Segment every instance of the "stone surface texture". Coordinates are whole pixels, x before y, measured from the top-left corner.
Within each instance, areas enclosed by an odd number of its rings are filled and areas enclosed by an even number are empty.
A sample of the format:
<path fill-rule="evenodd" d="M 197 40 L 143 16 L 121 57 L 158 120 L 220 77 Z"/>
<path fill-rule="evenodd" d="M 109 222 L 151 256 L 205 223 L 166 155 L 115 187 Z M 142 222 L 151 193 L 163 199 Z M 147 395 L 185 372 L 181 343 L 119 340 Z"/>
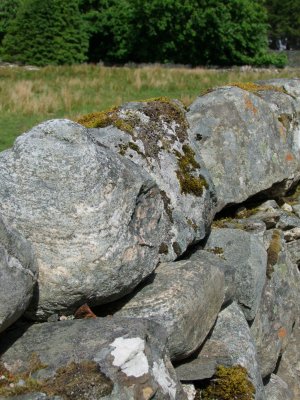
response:
<path fill-rule="evenodd" d="M 133 163 L 103 147 L 96 145 L 88 135 L 85 128 L 68 120 L 52 120 L 39 125 L 17 139 L 13 148 L 0 154 L 0 211 L 10 224 L 19 230 L 31 243 L 36 254 L 39 273 L 38 292 L 36 296 L 36 304 L 32 305 L 31 314 L 34 318 L 45 319 L 54 312 L 69 313 L 88 300 L 92 304 L 103 303 L 123 295 L 130 291 L 156 267 L 159 257 L 159 248 L 164 231 L 162 218 L 163 203 L 159 190 L 150 176 Z"/>
<path fill-rule="evenodd" d="M 249 233 L 239 229 L 231 229 L 225 228 L 223 229 L 212 229 L 211 233 L 205 246 L 205 250 L 218 248 L 222 249 L 224 258 L 227 264 L 230 264 L 235 273 L 235 298 L 241 306 L 248 321 L 254 319 L 259 305 L 264 284 L 266 279 L 267 253 L 260 239 Z"/>
<path fill-rule="evenodd" d="M 256 391 L 255 400 L 265 399 L 264 391 L 261 377 L 256 355 L 256 349 L 246 320 L 240 308 L 235 301 L 232 304 L 220 312 L 216 324 L 213 329 L 211 334 L 208 338 L 197 357 L 185 362 L 176 368 L 179 379 L 189 380 L 189 373 L 191 373 L 190 380 L 202 379 L 210 377 L 214 374 L 216 365 L 221 364 L 229 366 L 234 365 L 240 365 L 246 368 L 250 378 L 255 387 Z"/>
<path fill-rule="evenodd" d="M 271 375 L 270 380 L 266 386 L 265 385 L 266 400 L 293 400 L 293 396 L 286 382 L 283 381 L 279 376 L 272 374 Z"/>
<path fill-rule="evenodd" d="M 149 173 L 160 189 L 164 202 L 164 209 L 163 218 L 166 222 L 165 240 L 161 249 L 161 260 L 172 261 L 183 253 L 189 245 L 201 239 L 206 235 L 207 229 L 212 220 L 215 210 L 215 199 L 213 186 L 210 180 L 209 175 L 188 139 L 188 127 L 183 106 L 177 101 L 158 100 L 130 103 L 124 105 L 118 109 L 117 114 L 118 122 L 122 121 L 123 130 L 113 126 L 89 130 L 96 142 L 109 148 L 140 166 Z M 195 184 L 203 184 L 202 191 L 191 185 L 191 177 Z"/>
<path fill-rule="evenodd" d="M 242 202 L 255 194 L 269 190 L 269 194 L 274 191 L 284 193 L 289 186 L 299 179 L 299 142 L 300 132 L 298 128 L 299 119 L 294 110 L 287 114 L 292 120 L 288 131 L 280 120 L 280 112 L 259 96 L 260 92 L 254 93 L 235 87 L 221 87 L 199 98 L 191 105 L 187 114 L 191 134 L 190 139 L 203 161 L 203 165 L 209 171 L 216 189 L 219 211 L 226 205 Z M 280 96 L 285 96 L 286 102 L 290 103 L 293 99 L 288 94 L 280 93 Z M 300 86 L 297 80 L 298 89 Z"/>
<path fill-rule="evenodd" d="M 162 263 L 156 270 L 153 279 L 131 297 L 115 315 L 125 317 L 145 318 L 153 320 L 163 326 L 168 336 L 168 348 L 172 360 L 186 358 L 200 346 L 214 323 L 224 300 L 224 273 L 204 255 L 203 260 L 199 257 L 191 261 L 186 260 L 170 263 Z"/>
<path fill-rule="evenodd" d="M 26 239 L 15 230 L 9 227 L 9 226 L 0 215 L 0 333 L 4 330 L 19 318 L 26 310 L 31 300 L 36 282 L 37 278 L 37 271 L 34 254 L 32 248 Z"/>
<path fill-rule="evenodd" d="M 99 395 L 101 388 L 100 384 L 86 386 L 86 392 L 83 399 L 94 400 L 101 398 L 108 400 L 145 400 L 151 397 L 160 400 L 185 400 L 186 397 L 169 360 L 165 345 L 166 337 L 162 329 L 155 323 L 141 320 L 113 318 L 98 318 L 86 320 L 64 321 L 53 323 L 48 323 L 33 325 L 20 337 L 16 341 L 13 332 L 7 340 L 2 340 L 0 345 L 1 361 L 12 374 L 23 372 L 30 370 L 31 356 L 38 358 L 43 366 L 31 374 L 31 377 L 41 382 L 48 378 L 54 380 L 62 367 L 67 368 L 72 362 L 81 365 L 85 362 L 93 362 L 99 367 L 99 374 L 105 375 L 105 379 L 113 382 L 103 396 Z M 63 397 L 63 393 L 58 395 Z"/>

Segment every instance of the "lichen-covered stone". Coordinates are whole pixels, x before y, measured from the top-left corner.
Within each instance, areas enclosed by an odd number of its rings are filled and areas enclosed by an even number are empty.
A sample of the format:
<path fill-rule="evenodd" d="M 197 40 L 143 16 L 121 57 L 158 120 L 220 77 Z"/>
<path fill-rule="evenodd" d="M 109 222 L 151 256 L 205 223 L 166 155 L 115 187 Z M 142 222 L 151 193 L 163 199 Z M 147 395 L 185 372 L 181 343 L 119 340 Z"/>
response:
<path fill-rule="evenodd" d="M 32 248 L 27 240 L 15 230 L 9 227 L 9 226 L 0 215 L 0 333 L 4 330 L 19 318 L 26 310 L 31 300 L 36 282 L 37 278 L 37 272 L 34 254 Z"/>
<path fill-rule="evenodd" d="M 299 143 L 298 114 L 293 111 L 285 113 L 291 120 L 287 130 L 280 119 L 281 111 L 260 97 L 260 92 L 256 93 L 234 86 L 219 88 L 197 99 L 190 107 L 187 118 L 191 128 L 190 141 L 194 145 L 196 153 L 201 157 L 203 166 L 209 171 L 216 189 L 219 210 L 228 205 L 242 202 L 248 198 L 260 192 L 266 192 L 278 195 L 285 192 L 291 185 L 299 179 Z M 285 96 L 286 102 L 294 102 L 290 95 L 270 90 L 280 97 Z"/>
<path fill-rule="evenodd" d="M 35 300 L 30 309 L 30 314 L 33 318 L 44 319 L 54 313 L 70 313 L 87 301 L 91 304 L 103 303 L 126 294 L 155 269 L 159 258 L 159 249 L 165 228 L 162 216 L 164 205 L 158 188 L 149 175 L 135 164 L 116 154 L 105 147 L 96 145 L 89 136 L 85 128 L 68 120 L 52 120 L 37 126 L 17 139 L 12 149 L 0 154 L 0 211 L 10 224 L 19 230 L 31 243 L 36 254 L 39 277 Z"/>
<path fill-rule="evenodd" d="M 114 111 L 114 118 L 109 118 L 95 128 L 89 130 L 95 141 L 101 145 L 107 147 L 140 166 L 152 177 L 159 187 L 164 203 L 163 219 L 166 227 L 164 233 L 165 239 L 161 241 L 167 247 L 161 250 L 160 257 L 162 261 L 172 261 L 182 254 L 188 246 L 202 239 L 205 235 L 214 215 L 215 207 L 214 191 L 210 178 L 188 137 L 188 126 L 183 106 L 177 101 L 161 98 L 142 102 L 134 102 L 126 104 Z M 79 120 L 83 125 L 85 120 Z"/>
<path fill-rule="evenodd" d="M 224 300 L 224 273 L 206 256 L 204 251 L 204 256 L 189 260 L 184 260 L 173 263 L 163 263 L 155 270 L 155 274 L 152 279 L 130 296 L 129 301 L 123 300 L 120 306 L 115 306 L 118 310 L 115 315 L 124 317 L 145 318 L 153 320 L 163 326 L 168 336 L 168 348 L 172 360 L 185 358 L 191 354 L 201 345 L 214 323 Z"/>
<path fill-rule="evenodd" d="M 231 265 L 231 267 L 235 272 L 235 298 L 242 308 L 248 321 L 254 319 L 259 305 L 262 292 L 266 278 L 267 254 L 262 242 L 258 237 L 240 229 L 231 229 L 225 228 L 223 229 L 212 229 L 211 233 L 205 246 L 206 250 L 218 247 L 224 249 L 223 257 L 226 263 Z"/>
<path fill-rule="evenodd" d="M 146 400 L 154 396 L 159 400 L 185 400 L 186 397 L 169 360 L 165 345 L 167 337 L 159 326 L 151 321 L 115 318 L 95 318 L 97 319 L 66 321 L 33 325 L 26 330 L 21 337 L 17 330 L 12 332 L 8 336 L 1 338 L 0 349 L 1 356 L 0 362 L 9 372 L 9 379 L 16 383 L 20 376 L 24 377 L 23 393 L 30 393 L 40 392 L 46 395 L 77 400 L 96 400 L 100 399 L 111 400 Z M 0 392 L 6 398 L 5 393 L 13 393 L 14 387 L 8 385 L 0 386 Z M 38 390 L 31 390 L 27 386 L 33 379 Z M 32 364 L 32 355 L 40 362 L 36 368 Z"/>
<path fill-rule="evenodd" d="M 267 278 L 257 313 L 251 327 L 251 332 L 256 344 L 258 355 L 258 360 L 260 367 L 262 376 L 265 377 L 274 371 L 278 358 L 283 352 L 290 338 L 297 315 L 297 308 L 299 285 L 299 273 L 296 266 L 290 260 L 282 234 L 279 230 L 276 229 L 267 233 L 268 238 L 268 257 Z"/>

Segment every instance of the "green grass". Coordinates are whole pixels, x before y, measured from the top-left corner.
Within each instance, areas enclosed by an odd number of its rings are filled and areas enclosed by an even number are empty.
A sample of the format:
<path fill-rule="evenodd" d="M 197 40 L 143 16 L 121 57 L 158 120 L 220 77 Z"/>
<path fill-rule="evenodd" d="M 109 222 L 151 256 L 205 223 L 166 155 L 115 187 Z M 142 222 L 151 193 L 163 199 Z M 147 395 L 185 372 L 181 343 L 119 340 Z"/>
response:
<path fill-rule="evenodd" d="M 245 82 L 278 77 L 291 77 L 300 76 L 300 69 L 248 71 L 243 72 L 239 69 L 227 70 L 208 70 L 200 68 L 193 69 L 165 68 L 158 66 L 152 66 L 141 68 L 111 68 L 93 65 L 76 65 L 78 66 L 48 67 L 37 70 L 28 70 L 22 67 L 11 68 L 7 67 L 0 67 L 0 151 L 10 147 L 17 136 L 28 130 L 36 124 L 45 120 L 55 118 L 62 118 L 77 119 L 80 115 L 92 112 L 101 111 L 128 101 L 164 96 L 180 99 L 185 105 L 189 105 L 197 96 L 209 88 L 239 81 Z"/>

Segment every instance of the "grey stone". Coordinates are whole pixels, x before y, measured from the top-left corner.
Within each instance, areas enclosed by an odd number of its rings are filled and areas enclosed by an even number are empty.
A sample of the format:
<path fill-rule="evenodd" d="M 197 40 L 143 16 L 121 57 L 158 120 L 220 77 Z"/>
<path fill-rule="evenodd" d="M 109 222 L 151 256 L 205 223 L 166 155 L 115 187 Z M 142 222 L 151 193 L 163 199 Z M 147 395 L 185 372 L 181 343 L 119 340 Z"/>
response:
<path fill-rule="evenodd" d="M 38 292 L 29 314 L 34 318 L 45 320 L 54 313 L 71 313 L 79 306 L 87 301 L 91 304 L 101 304 L 126 294 L 154 270 L 158 262 L 160 245 L 163 240 L 164 224 L 162 219 L 163 203 L 159 190 L 150 176 L 135 164 L 104 147 L 95 144 L 82 126 L 67 120 L 51 120 L 37 126 L 17 139 L 12 149 L 0 154 L 0 211 L 6 219 L 26 237 L 32 245 L 36 254 L 39 271 Z"/>
<path fill-rule="evenodd" d="M 131 297 L 115 315 L 124 317 L 147 318 L 155 321 L 163 326 L 168 335 L 168 348 L 172 360 L 185 358 L 195 351 L 202 343 L 215 321 L 224 299 L 224 273 L 204 255 L 203 260 L 199 257 L 191 261 L 185 260 L 172 263 L 162 263 L 156 270 L 153 280 L 140 289 Z"/>
<path fill-rule="evenodd" d="M 289 93 L 289 95 L 297 98 L 300 97 L 300 79 L 298 78 L 279 78 L 281 79 L 277 79 L 261 80 L 257 82 L 264 85 L 271 85 L 276 87 L 283 88 L 288 95 Z"/>
<path fill-rule="evenodd" d="M 176 366 L 176 371 L 179 379 L 186 380 L 192 380 L 208 378 L 214 376 L 216 365 L 221 364 L 227 366 L 240 365 L 247 369 L 249 377 L 256 389 L 255 400 L 265 399 L 263 386 L 259 368 L 256 357 L 256 349 L 246 320 L 240 308 L 234 301 L 232 304 L 220 312 L 216 324 L 213 329 L 211 334 L 205 342 L 198 355 L 189 361 L 185 360 L 181 365 Z"/>
<path fill-rule="evenodd" d="M 37 272 L 34 254 L 32 248 L 26 239 L 15 230 L 9 227 L 0 215 L 0 333 L 4 330 L 19 318 L 25 311 L 30 303 L 37 278 Z"/>
<path fill-rule="evenodd" d="M 204 248 L 207 249 L 212 249 L 216 247 L 220 248 L 224 250 L 223 256 L 227 264 L 230 264 L 235 273 L 235 298 L 242 308 L 247 320 L 252 320 L 255 316 L 259 305 L 262 292 L 266 278 L 267 253 L 260 239 L 254 235 L 239 229 L 212 229 L 211 233 Z"/>
<path fill-rule="evenodd" d="M 219 210 L 228 205 L 241 202 L 260 192 L 279 195 L 284 193 L 295 182 L 300 179 L 298 158 L 300 130 L 297 130 L 298 118 L 295 114 L 289 115 L 293 120 L 292 127 L 288 134 L 279 120 L 280 114 L 267 102 L 255 94 L 236 87 L 222 87 L 198 98 L 190 107 L 187 118 L 191 128 L 190 139 L 203 161 L 203 165 L 209 171 L 216 189 Z M 291 96 L 285 95 L 288 102 Z"/>
<path fill-rule="evenodd" d="M 215 213 L 215 198 L 214 189 L 208 173 L 203 166 L 202 160 L 198 157 L 192 145 L 188 139 L 188 128 L 184 108 L 178 101 L 154 100 L 154 101 L 130 103 L 124 105 L 117 110 L 115 118 L 123 122 L 118 125 L 121 129 L 112 126 L 89 130 L 96 142 L 109 148 L 140 166 L 149 173 L 157 184 L 163 196 L 165 209 L 162 218 L 166 220 L 165 241 L 162 240 L 161 255 L 161 261 L 172 261 L 182 254 L 188 246 L 204 238 Z M 194 180 L 194 189 L 188 184 L 190 179 Z M 202 189 L 196 190 L 196 184 L 202 185 Z M 128 124 L 131 128 L 125 131 Z"/>
<path fill-rule="evenodd" d="M 69 394 L 73 393 L 73 400 L 80 399 L 96 400 L 102 398 L 106 400 L 122 400 L 147 399 L 151 396 L 159 400 L 184 400 L 186 397 L 169 360 L 165 345 L 166 341 L 166 336 L 160 327 L 153 322 L 140 320 L 116 318 L 97 318 L 86 320 L 65 321 L 54 323 L 47 323 L 31 325 L 16 341 L 15 335 L 20 335 L 17 330 L 2 339 L 0 344 L 1 362 L 13 374 L 31 371 L 32 355 L 42 365 L 31 372 L 31 377 L 39 382 L 44 382 L 49 378 L 48 385 L 55 389 L 54 383 L 64 367 L 66 372 L 75 366 L 79 370 L 84 364 L 97 370 L 87 371 L 81 378 L 81 382 L 72 381 L 63 383 L 65 389 Z M 85 382 L 95 375 L 102 379 L 94 384 Z M 65 396 L 56 389 L 52 395 Z"/>
<path fill-rule="evenodd" d="M 270 380 L 269 381 L 267 385 L 265 385 L 266 400 L 293 400 L 293 396 L 287 384 L 278 376 L 277 375 L 271 374 Z"/>
<path fill-rule="evenodd" d="M 300 397 L 300 354 L 299 350 L 300 346 L 300 328 L 299 317 L 298 317 L 294 327 L 293 332 L 287 347 L 281 358 L 278 369 L 277 374 L 282 379 L 287 383 L 289 388 L 293 394 L 293 399 L 298 400 Z M 300 313 L 298 310 L 298 316 Z"/>
<path fill-rule="evenodd" d="M 199 262 L 214 266 L 219 268 L 224 274 L 225 286 L 224 304 L 225 304 L 234 299 L 235 295 L 235 270 L 232 265 L 226 262 L 223 255 L 224 251 L 222 248 L 211 248 L 213 249 L 201 250 L 197 250 L 187 258 L 191 261 L 195 261 L 199 260 Z"/>
<path fill-rule="evenodd" d="M 297 265 L 299 266 L 300 264 L 300 240 L 294 240 L 287 243 L 287 247 L 292 261 Z"/>
<path fill-rule="evenodd" d="M 299 287 L 299 274 L 296 266 L 292 263 L 286 250 L 286 246 L 282 234 L 278 229 L 267 233 L 271 234 L 271 238 L 268 251 L 268 257 L 267 278 L 258 310 L 254 320 L 251 326 L 251 333 L 255 341 L 258 355 L 258 360 L 260 367 L 262 376 L 265 377 L 272 373 L 275 369 L 278 358 L 283 352 L 290 338 L 297 315 L 297 307 Z"/>

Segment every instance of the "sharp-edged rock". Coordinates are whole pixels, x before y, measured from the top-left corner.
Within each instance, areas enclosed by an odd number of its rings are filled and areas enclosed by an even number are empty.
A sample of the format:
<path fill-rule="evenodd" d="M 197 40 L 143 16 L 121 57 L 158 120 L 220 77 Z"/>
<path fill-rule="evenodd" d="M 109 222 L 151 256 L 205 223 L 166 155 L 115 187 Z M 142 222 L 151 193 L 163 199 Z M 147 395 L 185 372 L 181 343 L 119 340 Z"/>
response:
<path fill-rule="evenodd" d="M 34 254 L 32 248 L 27 240 L 15 230 L 9 227 L 9 226 L 0 215 L 0 333 L 4 330 L 19 318 L 26 310 L 32 298 L 33 293 L 37 278 L 37 272 Z"/>
<path fill-rule="evenodd" d="M 256 389 L 255 400 L 261 400 L 265 398 L 262 380 L 256 356 L 256 349 L 246 320 L 240 308 L 235 302 L 220 312 L 215 326 L 197 356 L 188 361 L 187 360 L 175 367 L 179 379 L 188 381 L 208 378 L 214 375 L 217 365 L 223 365 L 227 366 L 240 365 L 247 369 L 249 377 Z"/>
<path fill-rule="evenodd" d="M 240 229 L 212 229 L 211 233 L 205 246 L 205 250 L 219 248 L 223 250 L 223 256 L 227 264 L 230 264 L 235 273 L 235 298 L 242 308 L 247 320 L 251 320 L 255 317 L 259 304 L 266 277 L 267 257 L 267 253 L 261 241 L 258 237 Z"/>
<path fill-rule="evenodd" d="M 121 317 L 147 318 L 155 321 L 163 326 L 168 336 L 168 346 L 170 354 L 172 360 L 186 358 L 200 346 L 213 325 L 224 300 L 224 273 L 204 254 L 203 258 L 199 257 L 190 261 L 184 260 L 173 263 L 163 263 L 159 265 L 152 280 L 132 295 L 129 301 L 124 301 L 122 307 L 114 314 Z"/>

